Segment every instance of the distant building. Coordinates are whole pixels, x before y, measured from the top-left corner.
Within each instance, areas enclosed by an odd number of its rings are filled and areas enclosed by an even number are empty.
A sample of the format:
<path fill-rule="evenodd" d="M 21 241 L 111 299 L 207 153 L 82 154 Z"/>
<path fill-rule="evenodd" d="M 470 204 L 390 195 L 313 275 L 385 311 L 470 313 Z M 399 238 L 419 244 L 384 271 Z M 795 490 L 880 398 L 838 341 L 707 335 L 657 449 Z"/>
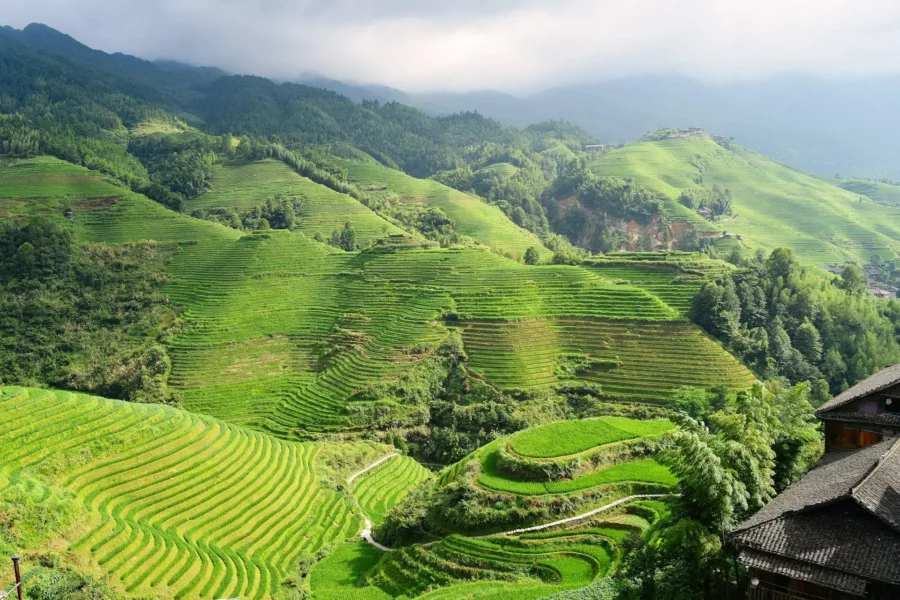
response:
<path fill-rule="evenodd" d="M 746 596 L 751 600 L 853 600 L 861 598 L 888 600 L 900 598 L 900 434 L 900 364 L 883 370 L 850 388 L 821 406 L 815 413 L 826 425 L 826 454 L 814 468 L 731 533 L 740 552 L 738 560 L 749 569 L 751 588 Z"/>
<path fill-rule="evenodd" d="M 900 364 L 884 369 L 855 385 L 827 402 L 817 409 L 816 416 L 824 422 L 826 435 L 826 451 L 860 447 L 879 442 L 887 436 L 900 435 Z"/>
<path fill-rule="evenodd" d="M 594 152 L 602 154 L 604 153 L 604 145 L 596 144 L 592 145 L 583 145 L 583 151 L 588 152 Z"/>
<path fill-rule="evenodd" d="M 696 210 L 698 215 L 709 221 L 713 221 L 713 215 L 712 210 L 707 207 L 701 207 Z"/>
<path fill-rule="evenodd" d="M 888 290 L 878 288 L 872 290 L 872 294 L 877 298 L 882 299 L 891 299 L 896 298 L 896 293 Z"/>

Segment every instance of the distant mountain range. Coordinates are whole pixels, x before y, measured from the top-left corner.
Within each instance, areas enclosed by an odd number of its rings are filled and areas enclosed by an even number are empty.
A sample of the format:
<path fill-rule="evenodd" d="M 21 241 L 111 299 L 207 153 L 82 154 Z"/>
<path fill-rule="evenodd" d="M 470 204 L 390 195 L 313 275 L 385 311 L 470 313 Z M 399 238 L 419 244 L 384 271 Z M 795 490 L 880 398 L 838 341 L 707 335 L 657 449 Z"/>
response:
<path fill-rule="evenodd" d="M 507 124 L 522 126 L 549 119 L 565 119 L 585 129 L 603 143 L 619 144 L 638 140 L 644 133 L 662 127 L 696 125 L 737 139 L 740 143 L 789 164 L 821 175 L 833 175 L 900 178 L 900 122 L 895 107 L 900 87 L 900 78 L 888 77 L 851 80 L 825 80 L 802 76 L 786 76 L 755 82 L 709 85 L 688 78 L 659 76 L 624 79 L 553 88 L 524 97 L 493 91 L 454 93 L 409 94 L 389 87 L 355 85 L 322 78 L 311 78 L 302 82 L 331 89 L 358 101 L 365 99 L 402 102 L 439 115 L 472 109 Z"/>

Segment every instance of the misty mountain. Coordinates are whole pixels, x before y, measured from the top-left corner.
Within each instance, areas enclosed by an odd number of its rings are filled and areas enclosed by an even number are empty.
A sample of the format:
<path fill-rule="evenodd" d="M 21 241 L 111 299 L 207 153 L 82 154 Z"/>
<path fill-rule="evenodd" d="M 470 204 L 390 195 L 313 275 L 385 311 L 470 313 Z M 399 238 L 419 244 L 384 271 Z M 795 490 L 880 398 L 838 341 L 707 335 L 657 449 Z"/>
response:
<path fill-rule="evenodd" d="M 602 143 L 617 144 L 631 142 L 660 127 L 696 125 L 717 133 L 732 136 L 745 145 L 797 167 L 824 175 L 842 174 L 875 177 L 900 177 L 900 148 L 896 143 L 900 130 L 893 103 L 900 88 L 900 79 L 892 77 L 851 80 L 827 80 L 796 76 L 715 86 L 680 77 L 645 77 L 553 88 L 524 97 L 490 91 L 459 94 L 427 94 L 410 96 L 414 105 L 433 113 L 442 114 L 465 110 L 477 110 L 487 116 L 518 127 L 550 118 L 568 120 L 592 133 Z"/>

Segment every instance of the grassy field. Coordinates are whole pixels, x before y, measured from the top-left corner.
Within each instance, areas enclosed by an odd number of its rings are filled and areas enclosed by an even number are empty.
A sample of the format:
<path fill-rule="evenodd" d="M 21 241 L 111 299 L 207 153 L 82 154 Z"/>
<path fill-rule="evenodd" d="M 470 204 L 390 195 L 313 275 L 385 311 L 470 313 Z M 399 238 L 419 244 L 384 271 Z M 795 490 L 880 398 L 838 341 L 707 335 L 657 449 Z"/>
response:
<path fill-rule="evenodd" d="M 859 194 L 847 191 L 745 149 L 727 150 L 706 137 L 642 142 L 615 149 L 593 161 L 592 168 L 597 175 L 632 177 L 640 184 L 666 196 L 673 205 L 683 189 L 695 186 L 699 180 L 705 185 L 719 184 L 731 190 L 736 217 L 714 225 L 716 229 L 743 234 L 746 244 L 768 250 L 782 245 L 793 248 L 803 263 L 814 265 L 843 262 L 849 259 L 868 259 L 875 251 L 887 257 L 900 249 L 900 209 L 859 200 Z"/>
<path fill-rule="evenodd" d="M 578 453 L 598 446 L 623 440 L 656 435 L 672 429 L 674 425 L 667 420 L 638 421 L 619 417 L 601 417 L 599 418 L 557 422 L 528 429 L 512 436 L 510 440 L 510 449 L 521 456 L 537 458 L 554 458 Z"/>
<path fill-rule="evenodd" d="M 364 542 L 356 542 L 340 546 L 323 561 L 315 565 L 308 577 L 314 600 L 387 600 L 394 597 L 378 587 L 369 585 L 364 576 L 377 565 L 384 555 L 382 551 Z"/>
<path fill-rule="evenodd" d="M 312 238 L 317 232 L 327 239 L 335 228 L 341 229 L 346 222 L 350 222 L 356 231 L 357 241 L 364 246 L 369 245 L 379 238 L 392 234 L 403 233 L 401 229 L 376 214 L 351 197 L 314 182 L 298 174 L 282 162 L 272 158 L 250 163 L 227 163 L 216 167 L 211 183 L 211 190 L 187 202 L 185 209 L 189 213 L 194 210 L 226 207 L 245 210 L 262 203 L 277 194 L 304 198 L 298 215 L 300 219 L 299 230 Z"/>
<path fill-rule="evenodd" d="M 514 175 L 519 172 L 519 168 L 509 163 L 502 162 L 498 163 L 494 163 L 477 170 L 480 172 L 484 172 L 495 173 L 499 175 L 506 176 Z"/>
<path fill-rule="evenodd" d="M 718 264 L 687 255 L 623 255 L 582 268 L 562 265 L 526 266 L 484 249 L 415 249 L 346 253 L 316 242 L 302 232 L 274 231 L 249 234 L 171 211 L 146 198 L 109 183 L 92 171 L 49 158 L 7 163 L 0 170 L 0 200 L 23 214 L 47 211 L 73 227 L 81 240 L 121 243 L 149 239 L 180 244 L 168 265 L 165 292 L 186 326 L 168 348 L 173 360 L 171 383 L 183 391 L 187 409 L 289 438 L 297 428 L 320 430 L 346 427 L 345 407 L 357 393 L 374 383 L 401 377 L 422 357 L 409 349 L 440 342 L 452 327 L 460 327 L 472 370 L 502 389 L 530 388 L 571 381 L 599 384 L 609 397 L 661 404 L 680 385 L 710 386 L 723 382 L 746 388 L 754 379 L 747 369 L 683 317 L 696 282 L 676 283 L 673 268 L 714 269 Z M 58 197 L 61 193 L 73 203 L 75 220 L 65 221 Z M 288 171 L 288 180 L 302 179 Z"/>
<path fill-rule="evenodd" d="M 385 514 L 394 506 L 403 500 L 409 490 L 431 477 L 431 473 L 410 457 L 400 456 L 391 459 L 353 481 L 353 494 L 365 514 L 375 526 L 379 524 L 384 520 Z"/>
<path fill-rule="evenodd" d="M 507 218 L 499 208 L 490 205 L 476 197 L 458 191 L 431 180 L 416 179 L 400 171 L 388 168 L 373 160 L 361 158 L 357 160 L 344 160 L 341 165 L 348 169 L 350 180 L 364 189 L 375 190 L 389 190 L 399 196 L 402 202 L 423 204 L 427 206 L 440 208 L 455 223 L 459 232 L 500 253 L 518 260 L 522 258 L 529 247 L 535 247 L 545 258 L 552 254 L 541 243 L 534 234 L 519 227 Z"/>
<path fill-rule="evenodd" d="M 362 522 L 338 492 L 318 485 L 317 457 L 322 445 L 285 442 L 203 416 L 156 405 L 133 404 L 70 393 L 10 387 L 0 389 L 0 406 L 5 414 L 0 426 L 0 485 L 56 485 L 72 495 L 80 508 L 80 517 L 51 545 L 87 559 L 109 573 L 129 592 L 172 598 L 266 598 L 278 589 L 294 558 L 304 551 L 314 551 L 329 543 L 356 535 Z"/>

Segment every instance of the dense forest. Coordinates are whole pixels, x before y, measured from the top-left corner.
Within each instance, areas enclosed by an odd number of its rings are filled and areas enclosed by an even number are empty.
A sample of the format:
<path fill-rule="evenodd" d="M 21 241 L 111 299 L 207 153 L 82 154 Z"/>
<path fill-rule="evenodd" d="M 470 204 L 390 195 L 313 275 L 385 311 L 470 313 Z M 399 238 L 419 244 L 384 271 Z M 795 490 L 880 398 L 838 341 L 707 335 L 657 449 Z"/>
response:
<path fill-rule="evenodd" d="M 887 365 L 900 362 L 900 348 L 897 337 L 900 320 L 900 303 L 876 300 L 867 290 L 865 277 L 855 265 L 848 265 L 840 278 L 833 281 L 825 280 L 798 265 L 790 249 L 779 248 L 766 258 L 758 254 L 738 253 L 729 258 L 740 268 L 718 281 L 705 284 L 694 300 L 691 318 L 722 341 L 763 379 L 782 378 L 790 383 L 811 382 L 813 399 L 820 403 Z"/>

